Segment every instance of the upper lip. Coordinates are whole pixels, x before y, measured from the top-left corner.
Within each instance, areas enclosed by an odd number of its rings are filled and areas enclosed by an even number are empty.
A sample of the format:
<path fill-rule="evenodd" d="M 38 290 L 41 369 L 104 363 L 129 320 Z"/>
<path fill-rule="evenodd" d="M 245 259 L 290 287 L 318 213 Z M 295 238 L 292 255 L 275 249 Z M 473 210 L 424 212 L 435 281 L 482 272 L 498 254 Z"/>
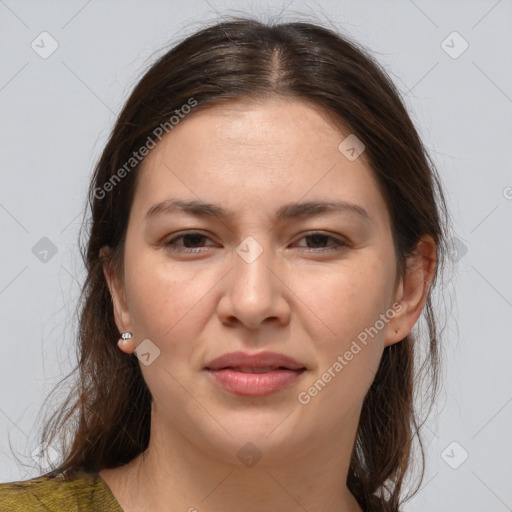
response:
<path fill-rule="evenodd" d="M 292 358 L 288 356 L 281 354 L 266 351 L 252 354 L 239 351 L 225 354 L 211 361 L 206 365 L 206 369 L 213 370 L 218 370 L 226 368 L 235 368 L 239 367 L 252 368 L 281 367 L 293 370 L 306 369 L 303 365 Z"/>

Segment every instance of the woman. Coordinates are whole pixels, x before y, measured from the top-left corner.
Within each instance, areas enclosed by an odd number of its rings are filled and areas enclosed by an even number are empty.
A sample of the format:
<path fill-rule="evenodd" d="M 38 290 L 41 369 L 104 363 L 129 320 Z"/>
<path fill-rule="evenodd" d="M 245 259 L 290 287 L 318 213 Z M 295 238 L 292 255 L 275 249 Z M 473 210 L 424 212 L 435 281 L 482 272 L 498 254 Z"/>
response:
<path fill-rule="evenodd" d="M 411 464 L 413 438 L 417 437 L 419 421 L 413 401 L 419 378 L 427 370 L 434 395 L 437 382 L 439 333 L 431 295 L 445 257 L 448 219 L 438 176 L 392 82 L 365 51 L 330 30 L 307 23 L 263 24 L 253 20 L 236 19 L 214 25 L 190 36 L 159 59 L 138 83 L 123 109 L 96 168 L 90 188 L 91 224 L 84 256 L 88 273 L 83 292 L 79 339 L 81 354 L 76 392 L 44 430 L 42 442 L 50 444 L 67 427 L 72 443 L 63 447 L 63 460 L 53 471 L 37 479 L 0 485 L 1 510 L 180 510 L 217 512 L 226 510 L 397 511 L 404 500 L 403 480 Z M 427 329 L 422 340 L 411 332 L 423 311 Z M 414 360 L 419 349 L 425 349 L 428 357 L 420 368 Z"/>

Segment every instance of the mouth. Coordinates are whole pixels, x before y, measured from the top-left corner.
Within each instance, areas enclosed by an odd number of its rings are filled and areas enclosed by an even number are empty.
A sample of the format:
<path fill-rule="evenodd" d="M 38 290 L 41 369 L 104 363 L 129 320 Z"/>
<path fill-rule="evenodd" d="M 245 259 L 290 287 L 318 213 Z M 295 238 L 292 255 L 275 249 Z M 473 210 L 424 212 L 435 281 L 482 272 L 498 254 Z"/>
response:
<path fill-rule="evenodd" d="M 295 384 L 307 369 L 304 365 L 285 355 L 267 352 L 252 354 L 237 352 L 222 356 L 210 362 L 205 369 L 212 378 L 214 383 L 221 386 L 225 390 L 236 395 L 247 396 L 263 396 L 271 394 Z"/>
<path fill-rule="evenodd" d="M 266 396 L 277 392 L 291 386 L 299 380 L 301 376 L 306 370 L 305 368 L 294 370 L 286 368 L 267 369 L 263 368 L 224 368 L 217 370 L 209 370 L 209 374 L 212 378 L 214 383 L 230 393 L 241 396 L 252 397 Z"/>
<path fill-rule="evenodd" d="M 280 366 L 278 367 L 229 367 L 219 368 L 215 370 L 210 368 L 206 368 L 207 370 L 214 371 L 231 370 L 237 372 L 248 374 L 260 374 L 278 371 L 284 370 L 285 371 L 301 372 L 306 370 L 304 367 L 296 369 L 287 368 L 287 367 Z"/>
<path fill-rule="evenodd" d="M 305 369 L 305 365 L 286 355 L 266 351 L 251 354 L 239 351 L 225 354 L 211 361 L 207 364 L 205 369 L 215 371 L 229 368 L 235 370 L 245 373 L 264 373 L 281 369 L 288 370 L 298 370 Z"/>

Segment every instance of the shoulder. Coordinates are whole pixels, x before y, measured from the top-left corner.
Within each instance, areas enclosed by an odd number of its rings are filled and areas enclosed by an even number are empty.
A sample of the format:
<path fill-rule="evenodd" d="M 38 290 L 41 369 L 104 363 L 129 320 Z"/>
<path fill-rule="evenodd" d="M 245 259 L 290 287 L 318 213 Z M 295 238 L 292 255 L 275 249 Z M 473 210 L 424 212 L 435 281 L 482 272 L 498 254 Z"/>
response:
<path fill-rule="evenodd" d="M 0 512 L 73 512 L 104 511 L 122 510 L 118 506 L 104 481 L 96 474 L 80 472 L 72 476 L 65 477 L 61 475 L 55 477 L 41 476 L 29 480 L 4 483 L 0 483 Z"/>

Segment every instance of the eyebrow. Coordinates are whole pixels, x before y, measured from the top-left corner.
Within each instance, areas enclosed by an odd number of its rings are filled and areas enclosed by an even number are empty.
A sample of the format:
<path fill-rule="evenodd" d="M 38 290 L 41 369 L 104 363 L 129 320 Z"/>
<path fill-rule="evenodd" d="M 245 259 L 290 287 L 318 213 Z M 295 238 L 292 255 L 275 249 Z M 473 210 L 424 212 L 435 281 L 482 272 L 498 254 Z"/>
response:
<path fill-rule="evenodd" d="M 331 212 L 344 212 L 353 213 L 361 217 L 366 221 L 371 221 L 370 216 L 364 208 L 356 204 L 344 201 L 336 200 L 337 201 L 330 200 L 328 201 L 311 201 L 296 203 L 290 203 L 282 206 L 277 210 L 276 217 L 276 221 L 280 222 L 288 219 L 311 216 Z M 216 217 L 220 219 L 235 218 L 236 212 L 230 211 L 219 205 L 196 200 L 167 199 L 152 206 L 147 212 L 145 216 L 146 220 L 154 217 L 160 214 L 167 213 L 183 212 L 195 215 L 201 217 Z"/>

